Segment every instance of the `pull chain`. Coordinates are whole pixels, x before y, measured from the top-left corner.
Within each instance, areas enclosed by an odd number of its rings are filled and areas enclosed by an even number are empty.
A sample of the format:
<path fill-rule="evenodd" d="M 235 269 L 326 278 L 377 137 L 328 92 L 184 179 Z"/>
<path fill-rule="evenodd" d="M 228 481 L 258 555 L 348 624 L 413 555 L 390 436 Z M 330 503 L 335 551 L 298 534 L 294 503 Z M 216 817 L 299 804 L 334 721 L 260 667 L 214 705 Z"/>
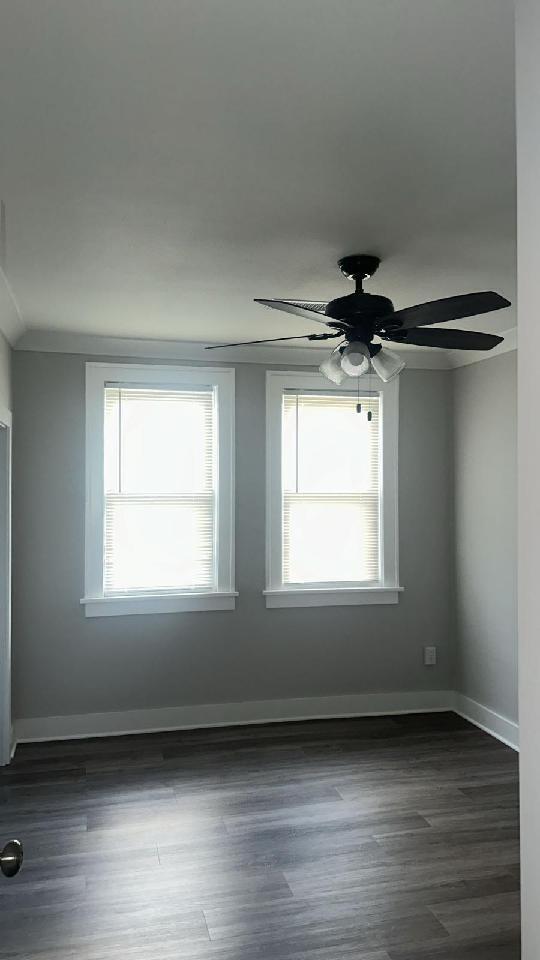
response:
<path fill-rule="evenodd" d="M 357 381 L 357 395 L 356 412 L 361 414 L 362 410 L 362 404 L 360 401 L 360 379 L 358 376 Z M 367 375 L 368 390 L 368 394 L 371 395 L 372 383 L 372 374 L 371 363 Z M 368 408 L 367 413 L 367 417 L 368 423 L 372 421 L 373 414 L 371 409 Z"/>

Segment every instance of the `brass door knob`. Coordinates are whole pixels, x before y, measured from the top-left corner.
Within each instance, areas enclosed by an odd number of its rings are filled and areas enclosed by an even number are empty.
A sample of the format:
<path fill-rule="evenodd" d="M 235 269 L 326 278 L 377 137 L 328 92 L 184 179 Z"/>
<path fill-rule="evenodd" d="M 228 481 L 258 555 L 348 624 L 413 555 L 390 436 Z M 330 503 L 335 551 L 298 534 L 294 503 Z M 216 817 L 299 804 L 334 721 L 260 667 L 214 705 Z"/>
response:
<path fill-rule="evenodd" d="M 5 877 L 11 878 L 15 876 L 21 868 L 23 861 L 23 847 L 19 840 L 10 840 L 4 847 L 0 854 L 0 868 Z"/>

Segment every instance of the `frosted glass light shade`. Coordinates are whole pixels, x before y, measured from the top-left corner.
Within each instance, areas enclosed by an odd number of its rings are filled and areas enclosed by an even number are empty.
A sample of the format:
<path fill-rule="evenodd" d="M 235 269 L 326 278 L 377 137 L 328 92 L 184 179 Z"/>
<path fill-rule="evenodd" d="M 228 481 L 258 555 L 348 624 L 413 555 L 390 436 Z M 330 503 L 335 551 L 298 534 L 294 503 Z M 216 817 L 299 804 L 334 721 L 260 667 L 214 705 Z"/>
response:
<path fill-rule="evenodd" d="M 349 377 L 357 377 L 368 372 L 369 368 L 369 349 L 365 344 L 358 342 L 354 342 L 347 345 L 341 356 L 341 367 Z"/>
<path fill-rule="evenodd" d="M 347 379 L 347 375 L 341 367 L 341 355 L 339 351 L 334 351 L 319 367 L 319 371 L 328 379 L 338 385 L 342 384 Z"/>
<path fill-rule="evenodd" d="M 388 349 L 382 348 L 376 355 L 372 357 L 371 362 L 374 370 L 383 382 L 387 382 L 399 375 L 406 365 L 399 355 Z"/>

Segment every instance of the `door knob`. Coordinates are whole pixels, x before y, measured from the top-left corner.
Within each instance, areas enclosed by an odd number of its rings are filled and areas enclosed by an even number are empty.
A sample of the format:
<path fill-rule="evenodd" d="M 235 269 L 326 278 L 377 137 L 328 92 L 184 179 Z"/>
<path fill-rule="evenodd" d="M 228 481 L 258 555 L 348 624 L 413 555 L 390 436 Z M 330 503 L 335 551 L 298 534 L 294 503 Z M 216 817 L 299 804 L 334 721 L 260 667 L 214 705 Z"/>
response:
<path fill-rule="evenodd" d="M 10 840 L 4 847 L 0 854 L 0 868 L 5 877 L 12 878 L 19 872 L 23 862 L 23 847 L 19 840 Z"/>

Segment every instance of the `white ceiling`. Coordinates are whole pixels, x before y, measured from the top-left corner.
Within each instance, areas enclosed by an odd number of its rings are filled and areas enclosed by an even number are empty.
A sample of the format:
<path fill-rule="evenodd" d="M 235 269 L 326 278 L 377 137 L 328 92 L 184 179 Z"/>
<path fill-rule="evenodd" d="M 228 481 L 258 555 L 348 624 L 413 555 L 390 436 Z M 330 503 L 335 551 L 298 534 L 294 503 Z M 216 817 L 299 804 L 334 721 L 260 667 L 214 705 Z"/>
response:
<path fill-rule="evenodd" d="M 253 296 L 325 299 L 350 292 L 334 265 L 339 256 L 353 252 L 376 252 L 384 261 L 368 289 L 390 296 L 398 306 L 479 289 L 494 289 L 515 300 L 515 194 L 513 62 L 513 5 L 506 0 L 126 0 L 0 0 L 1 195 L 6 207 L 5 272 L 27 328 L 133 337 L 219 341 L 310 332 L 309 323 L 253 305 Z M 461 325 L 494 332 L 515 325 L 513 309 Z"/>

